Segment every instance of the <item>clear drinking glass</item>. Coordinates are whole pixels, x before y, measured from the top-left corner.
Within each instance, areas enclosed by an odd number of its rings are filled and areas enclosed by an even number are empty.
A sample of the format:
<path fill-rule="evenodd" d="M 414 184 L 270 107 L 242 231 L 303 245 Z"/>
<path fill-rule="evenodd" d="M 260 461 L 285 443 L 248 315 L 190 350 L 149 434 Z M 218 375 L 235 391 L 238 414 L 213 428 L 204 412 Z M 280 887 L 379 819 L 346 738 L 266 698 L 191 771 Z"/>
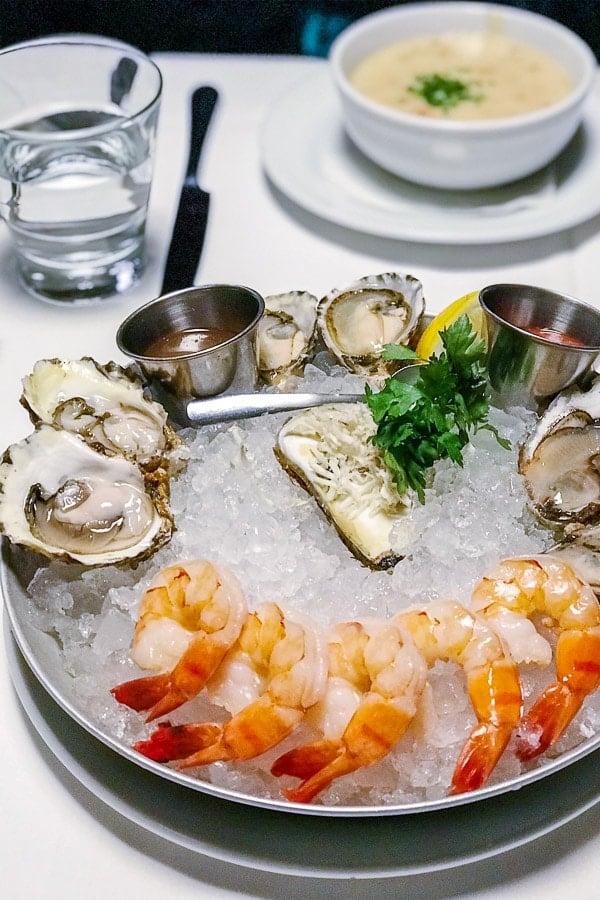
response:
<path fill-rule="evenodd" d="M 30 42 L 0 51 L 0 212 L 10 231 L 19 278 L 29 293 L 56 302 L 85 302 L 124 292 L 138 281 L 144 266 L 144 235 L 162 83 L 160 71 L 150 59 L 133 47 L 100 39 L 96 43 L 86 39 L 79 42 L 68 40 Z"/>

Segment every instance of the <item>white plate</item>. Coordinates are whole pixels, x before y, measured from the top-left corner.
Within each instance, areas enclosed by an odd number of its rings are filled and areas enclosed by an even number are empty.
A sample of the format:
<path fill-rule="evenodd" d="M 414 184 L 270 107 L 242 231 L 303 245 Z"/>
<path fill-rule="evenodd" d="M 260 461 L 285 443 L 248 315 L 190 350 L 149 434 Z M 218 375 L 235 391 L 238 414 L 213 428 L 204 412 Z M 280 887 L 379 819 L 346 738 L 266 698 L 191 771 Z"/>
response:
<path fill-rule="evenodd" d="M 584 222 L 600 212 L 600 82 L 596 85 L 587 107 L 582 128 L 556 161 L 535 175 L 506 186 L 485 191 L 443 191 L 424 188 L 395 177 L 372 163 L 356 148 L 345 134 L 338 102 L 328 71 L 325 67 L 316 75 L 304 80 L 283 96 L 272 109 L 263 127 L 262 138 L 262 158 L 265 171 L 275 186 L 300 206 L 323 219 L 351 229 L 379 236 L 428 243 L 461 244 L 490 244 L 544 236 Z"/>
<path fill-rule="evenodd" d="M 212 858 L 261 871 L 315 878 L 382 878 L 438 871 L 489 858 L 529 842 L 562 826 L 595 805 L 600 799 L 600 767 L 596 756 L 588 756 L 542 782 L 476 805 L 411 817 L 409 828 L 405 817 L 362 819 L 300 817 L 234 804 L 206 795 L 192 796 L 187 789 L 139 768 L 94 739 L 52 700 L 20 655 L 5 614 L 5 642 L 10 674 L 21 704 L 41 739 L 72 776 L 105 804 L 139 826 L 172 843 Z"/>

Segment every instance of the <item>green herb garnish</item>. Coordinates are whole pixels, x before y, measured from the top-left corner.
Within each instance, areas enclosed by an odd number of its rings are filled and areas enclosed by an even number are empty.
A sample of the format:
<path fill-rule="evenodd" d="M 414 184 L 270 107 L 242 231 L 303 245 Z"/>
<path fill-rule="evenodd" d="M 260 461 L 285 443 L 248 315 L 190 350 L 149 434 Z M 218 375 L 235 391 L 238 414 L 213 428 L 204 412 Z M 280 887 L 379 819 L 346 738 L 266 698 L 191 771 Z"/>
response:
<path fill-rule="evenodd" d="M 429 105 L 443 108 L 447 112 L 462 102 L 478 102 L 482 100 L 482 95 L 473 84 L 469 85 L 454 77 L 435 74 L 418 76 L 407 90 L 422 97 Z"/>
<path fill-rule="evenodd" d="M 439 334 L 445 351 L 431 357 L 421 368 L 414 384 L 405 383 L 393 377 L 387 379 L 382 390 L 375 393 L 366 385 L 366 402 L 378 427 L 372 442 L 382 449 L 385 461 L 401 494 L 412 488 L 422 504 L 428 469 L 439 459 L 449 458 L 462 467 L 462 450 L 476 431 L 485 430 L 492 432 L 501 446 L 510 450 L 510 443 L 499 436 L 497 429 L 487 422 L 489 407 L 485 362 L 485 344 L 473 330 L 468 316 L 463 315 Z M 388 358 L 403 359 L 418 358 L 414 352 L 395 345 L 387 345 L 384 354 Z"/>

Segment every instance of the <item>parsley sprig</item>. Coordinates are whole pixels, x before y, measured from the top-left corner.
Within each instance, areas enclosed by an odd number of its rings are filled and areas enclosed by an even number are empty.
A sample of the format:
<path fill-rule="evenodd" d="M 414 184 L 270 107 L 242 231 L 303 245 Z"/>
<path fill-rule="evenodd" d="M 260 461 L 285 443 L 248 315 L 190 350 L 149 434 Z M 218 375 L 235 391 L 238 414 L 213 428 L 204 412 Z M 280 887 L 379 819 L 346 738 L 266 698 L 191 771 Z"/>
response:
<path fill-rule="evenodd" d="M 382 449 L 385 463 L 391 471 L 400 494 L 412 488 L 423 504 L 428 469 L 439 459 L 449 458 L 459 465 L 463 465 L 462 450 L 476 431 L 485 430 L 492 432 L 501 446 L 510 450 L 510 443 L 499 436 L 497 429 L 488 423 L 489 406 L 485 362 L 485 344 L 472 329 L 468 316 L 464 315 L 439 333 L 444 350 L 421 366 L 415 383 L 411 384 L 389 377 L 382 390 L 376 393 L 366 386 L 366 401 L 378 428 L 372 441 Z M 386 345 L 384 356 L 393 359 L 419 359 L 414 352 L 398 345 Z"/>
<path fill-rule="evenodd" d="M 428 75 L 418 76 L 408 89 L 412 93 L 422 97 L 430 106 L 440 107 L 446 112 L 463 102 L 481 102 L 482 95 L 474 84 L 468 84 L 453 76 L 435 73 Z"/>

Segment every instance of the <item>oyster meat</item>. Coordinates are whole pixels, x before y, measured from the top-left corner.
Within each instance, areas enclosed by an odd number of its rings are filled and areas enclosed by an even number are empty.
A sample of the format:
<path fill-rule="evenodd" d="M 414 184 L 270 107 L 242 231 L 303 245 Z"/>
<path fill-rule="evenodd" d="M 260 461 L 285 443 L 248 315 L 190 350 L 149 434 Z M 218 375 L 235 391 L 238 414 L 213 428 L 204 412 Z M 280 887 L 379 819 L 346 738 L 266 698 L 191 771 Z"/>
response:
<path fill-rule="evenodd" d="M 21 402 L 29 412 L 33 423 L 48 423 L 79 435 L 92 447 L 113 454 L 118 453 L 135 462 L 144 469 L 152 470 L 162 467 L 172 473 L 182 466 L 188 454 L 187 447 L 167 422 L 167 415 L 163 407 L 146 396 L 141 380 L 132 372 L 112 363 L 102 366 L 89 357 L 76 360 L 44 359 L 35 364 L 32 372 L 23 379 L 23 391 Z"/>
<path fill-rule="evenodd" d="M 265 297 L 265 312 L 257 328 L 257 355 L 259 372 L 264 381 L 270 384 L 277 384 L 289 375 L 301 372 L 304 364 L 312 353 L 316 327 L 318 299 L 308 292 L 292 291 L 287 293 Z"/>
<path fill-rule="evenodd" d="M 575 569 L 581 578 L 592 587 L 596 594 L 600 595 L 600 523 L 589 526 L 567 526 L 563 540 L 552 548 L 549 553 L 560 558 Z"/>
<path fill-rule="evenodd" d="M 570 524 L 596 523 L 600 518 L 600 380 L 596 379 L 589 390 L 583 391 L 577 387 L 571 388 L 557 396 L 540 418 L 520 450 L 519 470 L 523 476 L 533 510 L 541 520 L 551 525 L 564 526 Z"/>
<path fill-rule="evenodd" d="M 398 361 L 390 361 L 383 358 L 381 352 L 385 344 L 392 343 L 408 345 L 416 333 L 425 309 L 425 304 L 421 283 L 415 276 L 396 273 L 385 273 L 362 278 L 343 289 L 330 291 L 319 303 L 317 312 L 319 333 L 325 345 L 339 363 L 359 375 L 374 376 L 391 374 L 399 365 Z"/>
<path fill-rule="evenodd" d="M 12 541 L 47 556 L 73 560 L 88 566 L 113 564 L 126 560 L 140 560 L 150 555 L 171 537 L 172 519 L 167 502 L 167 487 L 161 479 L 147 481 L 136 464 L 120 455 L 107 455 L 95 450 L 76 434 L 47 424 L 40 424 L 28 438 L 7 448 L 0 466 L 0 530 Z"/>
<path fill-rule="evenodd" d="M 410 535 L 410 513 L 412 501 L 409 495 L 400 496 L 378 449 L 369 439 L 376 429 L 371 415 L 364 403 L 326 405 L 305 410 L 288 420 L 279 431 L 274 450 L 283 468 L 311 494 L 336 528 L 349 549 L 360 561 L 373 568 L 389 568 L 401 558 L 397 549 L 392 549 L 391 535 L 394 529 L 394 545 L 400 544 L 396 535 L 404 530 Z"/>

